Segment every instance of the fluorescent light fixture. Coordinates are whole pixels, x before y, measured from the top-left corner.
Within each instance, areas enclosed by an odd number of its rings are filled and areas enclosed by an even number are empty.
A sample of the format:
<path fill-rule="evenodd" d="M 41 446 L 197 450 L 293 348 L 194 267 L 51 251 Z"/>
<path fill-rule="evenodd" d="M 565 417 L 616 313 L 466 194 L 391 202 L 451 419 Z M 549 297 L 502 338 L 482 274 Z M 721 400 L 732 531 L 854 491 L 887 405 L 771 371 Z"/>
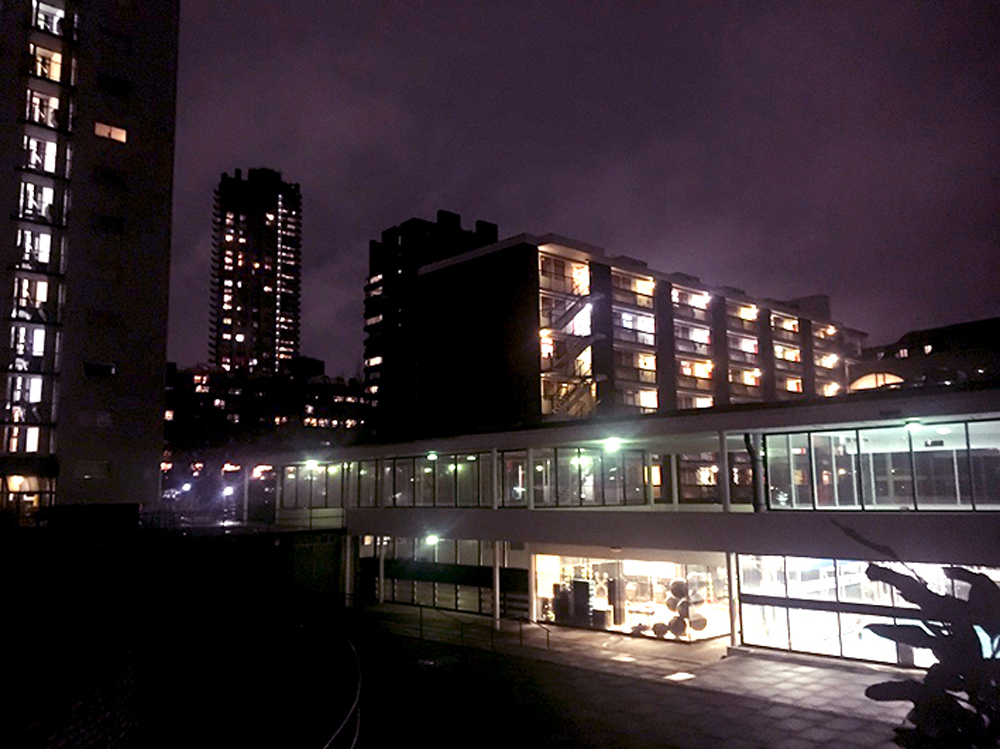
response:
<path fill-rule="evenodd" d="M 606 452 L 616 452 L 621 449 L 623 441 L 620 438 L 612 437 L 603 440 L 603 447 Z"/>
<path fill-rule="evenodd" d="M 440 539 L 437 535 L 431 534 L 426 537 L 425 541 L 427 544 L 433 546 L 437 545 Z"/>

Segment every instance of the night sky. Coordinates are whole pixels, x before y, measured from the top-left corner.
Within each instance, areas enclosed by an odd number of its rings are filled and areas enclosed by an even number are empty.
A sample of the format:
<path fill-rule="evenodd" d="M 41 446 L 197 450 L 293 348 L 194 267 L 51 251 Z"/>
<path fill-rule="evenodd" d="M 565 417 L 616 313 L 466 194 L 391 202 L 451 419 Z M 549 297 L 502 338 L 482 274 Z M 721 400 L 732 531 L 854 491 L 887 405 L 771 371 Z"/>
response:
<path fill-rule="evenodd" d="M 1000 315 L 1000 5 L 994 2 L 604 2 L 332 2 L 328 0 L 186 0 L 181 16 L 169 358 L 184 366 L 207 360 L 212 194 L 222 172 L 264 165 L 303 187 L 303 354 L 326 360 L 328 374 L 355 375 L 362 360 L 362 298 L 369 240 L 413 215 L 433 220 L 439 207 L 460 213 L 467 229 L 479 218 L 499 224 L 500 235 L 558 233 L 648 262 L 654 269 L 698 275 L 708 284 L 738 286 L 754 296 L 781 298 L 827 293 L 837 320 L 870 333 L 870 344 L 887 343 L 909 330 Z"/>

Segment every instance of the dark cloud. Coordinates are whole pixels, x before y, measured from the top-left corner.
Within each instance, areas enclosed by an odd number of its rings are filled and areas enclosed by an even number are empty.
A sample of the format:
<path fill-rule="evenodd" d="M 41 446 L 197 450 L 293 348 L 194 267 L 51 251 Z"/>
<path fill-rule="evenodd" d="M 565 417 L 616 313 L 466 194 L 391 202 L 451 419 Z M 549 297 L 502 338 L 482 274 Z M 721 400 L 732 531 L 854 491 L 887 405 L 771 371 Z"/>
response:
<path fill-rule="evenodd" d="M 432 218 L 439 207 L 461 212 L 468 227 L 477 217 L 499 223 L 501 234 L 556 232 L 644 260 L 657 269 L 682 271 L 774 298 L 828 292 L 837 318 L 885 342 L 910 329 L 1000 314 L 1000 211 L 1000 65 L 997 5 L 988 3 L 586 3 L 349 2 L 189 2 L 182 10 L 170 356 L 185 365 L 206 357 L 212 191 L 222 171 L 265 165 L 302 184 L 304 207 L 303 353 L 328 360 L 328 372 L 353 374 L 361 358 L 362 287 L 370 238 L 413 215 Z"/>

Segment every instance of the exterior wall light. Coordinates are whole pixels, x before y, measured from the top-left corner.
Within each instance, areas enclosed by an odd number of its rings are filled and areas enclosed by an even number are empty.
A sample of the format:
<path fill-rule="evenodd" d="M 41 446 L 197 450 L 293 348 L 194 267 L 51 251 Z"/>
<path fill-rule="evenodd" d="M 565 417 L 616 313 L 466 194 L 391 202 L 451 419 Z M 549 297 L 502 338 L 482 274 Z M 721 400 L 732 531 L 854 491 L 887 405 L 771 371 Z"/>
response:
<path fill-rule="evenodd" d="M 234 493 L 234 488 L 230 486 L 228 486 L 223 489 L 222 495 L 227 497 L 232 496 Z"/>
<path fill-rule="evenodd" d="M 305 462 L 305 469 L 310 470 L 316 471 L 319 467 L 319 462 L 316 460 L 309 460 Z"/>
<path fill-rule="evenodd" d="M 427 454 L 427 460 L 431 461 L 435 461 L 438 460 L 438 456 L 435 452 L 431 452 Z"/>
<path fill-rule="evenodd" d="M 426 537 L 425 541 L 428 545 L 433 546 L 437 545 L 440 539 L 437 535 L 431 534 Z"/>
<path fill-rule="evenodd" d="M 613 437 L 612 438 L 608 438 L 603 441 L 603 447 L 605 451 L 610 453 L 619 451 L 622 446 L 622 439 Z"/>

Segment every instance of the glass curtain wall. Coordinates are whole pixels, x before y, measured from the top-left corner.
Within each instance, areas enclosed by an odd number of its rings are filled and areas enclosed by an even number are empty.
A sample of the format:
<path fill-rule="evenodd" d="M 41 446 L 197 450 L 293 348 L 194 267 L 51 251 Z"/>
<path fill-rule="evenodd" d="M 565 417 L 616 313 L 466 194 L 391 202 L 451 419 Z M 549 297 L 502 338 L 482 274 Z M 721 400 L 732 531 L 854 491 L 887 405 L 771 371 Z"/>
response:
<path fill-rule="evenodd" d="M 769 506 L 773 509 L 888 509 L 947 510 L 992 509 L 1000 506 L 1000 421 L 928 424 L 910 423 L 901 426 L 765 435 L 767 490 Z"/>
<path fill-rule="evenodd" d="M 915 607 L 888 585 L 870 581 L 866 574 L 868 561 L 775 556 L 739 555 L 738 562 L 742 638 L 744 644 L 927 668 L 937 660 L 930 651 L 897 644 L 866 629 L 868 623 L 916 624 L 912 611 Z M 950 580 L 939 565 L 919 564 L 880 563 L 907 575 L 918 574 L 934 592 L 967 597 L 968 587 Z M 996 580 L 1000 580 L 1000 569 L 975 568 Z"/>

